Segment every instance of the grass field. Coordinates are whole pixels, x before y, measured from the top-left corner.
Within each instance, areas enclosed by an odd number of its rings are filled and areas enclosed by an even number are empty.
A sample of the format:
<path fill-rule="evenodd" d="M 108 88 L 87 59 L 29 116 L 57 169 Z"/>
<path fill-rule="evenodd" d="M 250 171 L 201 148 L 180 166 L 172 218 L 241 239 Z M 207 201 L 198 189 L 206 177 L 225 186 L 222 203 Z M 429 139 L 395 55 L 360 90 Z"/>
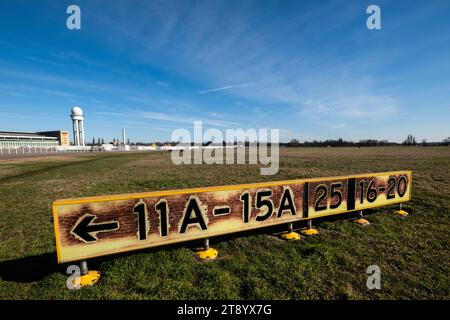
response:
<path fill-rule="evenodd" d="M 450 213 L 450 147 L 381 147 L 376 148 L 292 148 L 280 150 L 280 170 L 276 176 L 260 176 L 259 165 L 174 166 L 168 153 L 108 153 L 0 160 L 0 299 L 363 299 L 450 299 L 449 273 L 450 269 L 449 247 Z M 68 291 L 66 284 L 66 265 L 57 265 L 51 216 L 51 204 L 55 199 L 109 194 L 302 178 L 308 178 L 394 170 L 413 170 L 413 200 L 405 206 L 411 215 L 405 219 L 392 213 L 393 207 L 380 208 L 367 213 L 372 225 L 365 227 L 358 226 L 348 221 L 351 216 L 316 223 L 321 235 L 292 242 L 283 241 L 272 235 L 280 229 L 274 228 L 211 239 L 212 245 L 219 250 L 219 259 L 209 262 L 201 262 L 196 259 L 193 248 L 199 245 L 199 241 L 89 260 L 90 268 L 100 270 L 103 278 L 94 287 Z M 374 263 L 380 266 L 382 286 L 381 290 L 368 290 L 366 286 L 366 268 Z"/>

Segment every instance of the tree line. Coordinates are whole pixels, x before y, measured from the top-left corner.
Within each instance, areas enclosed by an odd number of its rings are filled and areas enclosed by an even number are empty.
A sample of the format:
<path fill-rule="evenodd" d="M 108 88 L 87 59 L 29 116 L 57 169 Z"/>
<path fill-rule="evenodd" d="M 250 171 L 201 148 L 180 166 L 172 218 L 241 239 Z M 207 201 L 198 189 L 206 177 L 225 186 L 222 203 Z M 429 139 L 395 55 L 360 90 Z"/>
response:
<path fill-rule="evenodd" d="M 396 145 L 413 146 L 450 146 L 450 137 L 445 139 L 441 142 L 427 142 L 425 138 L 421 142 L 417 142 L 415 137 L 410 133 L 402 143 L 390 142 L 387 140 L 378 140 L 374 139 L 360 140 L 356 142 L 343 140 L 342 138 L 336 139 L 337 140 L 330 139 L 322 141 L 315 140 L 311 141 L 307 141 L 300 143 L 297 139 L 293 139 L 287 143 L 280 143 L 280 146 L 292 147 L 307 146 L 338 147 L 356 147 L 379 146 L 392 146 Z"/>
<path fill-rule="evenodd" d="M 385 140 L 368 139 L 356 141 L 347 141 L 341 138 L 335 139 L 317 140 L 301 142 L 297 139 L 293 139 L 288 142 L 280 142 L 279 147 L 362 147 L 385 146 L 403 145 L 406 146 L 450 146 L 450 137 L 444 139 L 440 142 L 428 142 L 423 138 L 421 142 L 417 142 L 416 138 L 411 133 L 406 138 L 402 143 L 392 142 Z M 169 145 L 174 146 L 178 144 L 178 142 L 171 141 L 159 142 L 161 141 L 151 142 L 131 142 L 128 137 L 127 142 L 128 145 L 137 145 L 146 146 L 154 144 L 158 146 Z M 227 143 L 224 141 L 220 144 L 224 145 L 242 145 L 246 147 L 259 145 L 259 143 L 251 143 L 248 141 L 242 142 L 235 141 L 232 143 Z M 98 138 L 97 140 L 93 137 L 91 145 L 98 145 L 105 144 L 104 138 Z M 108 143 L 119 144 L 119 139 L 114 138 L 114 139 Z M 212 141 L 202 142 L 203 147 L 212 144 Z M 190 145 L 194 145 L 193 141 Z"/>

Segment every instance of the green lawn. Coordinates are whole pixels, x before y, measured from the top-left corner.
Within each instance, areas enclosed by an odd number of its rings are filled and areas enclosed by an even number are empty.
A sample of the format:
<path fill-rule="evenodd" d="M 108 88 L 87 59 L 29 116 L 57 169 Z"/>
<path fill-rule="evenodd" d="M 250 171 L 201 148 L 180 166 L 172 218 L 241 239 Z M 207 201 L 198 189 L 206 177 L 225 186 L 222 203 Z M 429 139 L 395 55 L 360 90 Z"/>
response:
<path fill-rule="evenodd" d="M 10 160 L 0 160 L 0 299 L 276 299 L 450 299 L 449 267 L 450 147 L 382 147 L 375 148 L 293 148 L 280 150 L 281 162 L 278 175 L 269 177 L 259 175 L 259 165 L 174 166 L 168 153 L 107 153 Z M 219 250 L 219 259 L 208 262 L 197 261 L 193 249 L 202 242 L 193 242 L 89 260 L 90 267 L 101 271 L 102 278 L 95 286 L 71 291 L 66 288 L 66 265 L 57 265 L 51 216 L 51 203 L 56 199 L 107 194 L 278 180 L 388 171 L 413 170 L 413 200 L 405 206 L 411 215 L 405 219 L 392 213 L 392 206 L 367 212 L 371 225 L 364 228 L 349 222 L 350 216 L 316 223 L 321 235 L 292 242 L 284 241 L 273 235 L 282 229 L 274 228 L 211 239 L 212 245 Z M 366 286 L 366 268 L 374 263 L 381 267 L 382 290 L 368 290 Z"/>

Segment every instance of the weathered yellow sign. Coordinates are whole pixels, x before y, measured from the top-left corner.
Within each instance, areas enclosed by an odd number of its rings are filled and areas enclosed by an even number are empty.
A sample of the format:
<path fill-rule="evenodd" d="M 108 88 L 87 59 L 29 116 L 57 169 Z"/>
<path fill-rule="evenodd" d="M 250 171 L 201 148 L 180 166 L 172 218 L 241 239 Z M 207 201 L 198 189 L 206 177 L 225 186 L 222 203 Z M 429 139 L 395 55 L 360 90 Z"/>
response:
<path fill-rule="evenodd" d="M 346 176 L 259 183 L 187 189 L 58 200 L 53 203 L 53 210 L 58 262 L 62 263 L 116 253 L 180 242 L 303 220 L 409 201 L 411 197 L 412 171 L 400 171 Z"/>

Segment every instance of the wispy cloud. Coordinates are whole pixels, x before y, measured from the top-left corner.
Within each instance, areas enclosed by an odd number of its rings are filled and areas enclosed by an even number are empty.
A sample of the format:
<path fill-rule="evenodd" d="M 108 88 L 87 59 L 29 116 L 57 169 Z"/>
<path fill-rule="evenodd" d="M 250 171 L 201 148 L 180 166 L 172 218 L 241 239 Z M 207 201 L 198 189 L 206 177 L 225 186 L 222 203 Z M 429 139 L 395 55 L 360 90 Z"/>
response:
<path fill-rule="evenodd" d="M 347 126 L 347 124 L 345 123 L 332 123 L 328 125 L 330 128 L 335 129 L 341 129 Z"/>
<path fill-rule="evenodd" d="M 192 126 L 194 123 L 194 121 L 202 121 L 204 125 L 223 128 L 235 128 L 238 124 L 238 122 L 230 120 L 218 119 L 204 117 L 200 115 L 194 116 L 185 115 L 181 114 L 175 114 L 159 112 L 147 111 L 143 111 L 134 109 L 130 109 L 125 112 L 104 112 L 102 111 L 94 112 L 94 114 L 105 116 L 115 117 L 121 119 L 125 121 L 129 119 L 146 119 L 154 121 L 166 123 L 171 123 L 180 125 L 185 126 Z"/>
<path fill-rule="evenodd" d="M 346 90 L 339 92 L 330 94 L 327 98 L 322 98 L 318 97 L 313 99 L 307 99 L 300 109 L 298 114 L 302 117 L 313 120 L 325 120 L 329 121 L 338 120 L 349 120 L 354 121 L 370 119 L 371 120 L 377 120 L 390 117 L 397 114 L 398 108 L 395 99 L 381 95 L 379 96 L 367 93 L 363 93 L 351 95 L 351 93 L 345 93 Z"/>
<path fill-rule="evenodd" d="M 44 88 L 36 86 L 16 84 L 0 84 L 0 90 L 3 90 L 12 95 L 19 96 L 23 96 L 27 93 L 33 92 L 33 93 L 37 94 L 63 97 L 68 98 L 73 98 L 78 96 L 72 93 L 60 90 Z"/>
<path fill-rule="evenodd" d="M 95 111 L 94 114 L 99 115 L 107 116 L 120 117 L 127 117 L 128 115 L 127 113 L 115 112 L 107 112 L 99 111 Z"/>
<path fill-rule="evenodd" d="M 177 114 L 169 114 L 157 112 L 147 112 L 149 111 L 140 113 L 140 116 L 147 119 L 163 121 L 168 122 L 173 122 L 185 125 L 193 125 L 195 121 L 202 121 L 206 125 L 217 127 L 230 128 L 236 127 L 237 123 L 233 121 L 221 120 L 217 119 L 205 118 L 200 115 L 194 116 L 196 117 Z"/>
<path fill-rule="evenodd" d="M 247 87 L 252 85 L 254 83 L 243 83 L 241 84 L 236 84 L 219 87 L 206 90 L 201 90 L 197 91 L 197 93 L 202 94 L 206 94 L 216 92 L 224 91 L 229 90 L 235 88 L 242 88 Z"/>
<path fill-rule="evenodd" d="M 164 87 L 168 87 L 169 85 L 169 83 L 161 81 L 158 81 L 155 83 L 159 86 Z"/>

